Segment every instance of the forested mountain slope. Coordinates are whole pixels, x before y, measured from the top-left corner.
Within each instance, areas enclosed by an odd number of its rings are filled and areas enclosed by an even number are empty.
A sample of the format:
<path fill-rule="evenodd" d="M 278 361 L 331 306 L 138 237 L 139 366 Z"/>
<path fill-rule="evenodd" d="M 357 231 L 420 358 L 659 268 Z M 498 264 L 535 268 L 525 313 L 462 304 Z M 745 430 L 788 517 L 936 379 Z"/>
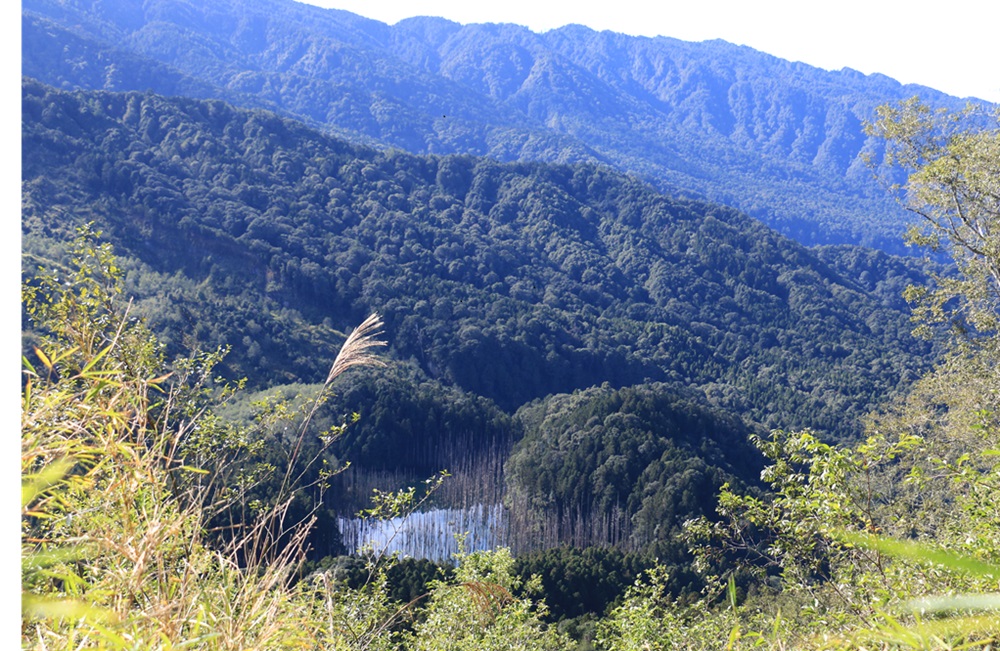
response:
<path fill-rule="evenodd" d="M 875 253 L 854 254 L 851 247 L 812 252 L 729 207 L 670 199 L 635 179 L 592 165 L 505 164 L 466 156 L 421 156 L 360 148 L 268 113 L 238 110 L 221 102 L 162 97 L 147 93 L 61 92 L 29 80 L 24 83 L 23 224 L 27 252 L 45 253 L 45 241 L 64 240 L 72 226 L 94 219 L 125 257 L 131 291 L 171 350 L 231 344 L 229 373 L 249 376 L 255 386 L 321 381 L 345 329 L 373 310 L 383 312 L 394 355 L 419 367 L 430 378 L 492 400 L 509 411 L 533 399 L 609 382 L 614 388 L 652 381 L 699 387 L 714 404 L 768 426 L 812 427 L 837 437 L 856 433 L 856 418 L 907 384 L 928 361 L 929 345 L 911 338 L 906 314 L 889 288 L 921 279 L 915 267 Z"/>
<path fill-rule="evenodd" d="M 828 72 L 720 41 L 688 43 L 668 38 L 639 38 L 569 26 L 540 34 L 512 25 L 460 25 L 436 18 L 413 18 L 390 26 L 342 11 L 321 9 L 285 0 L 222 0 L 206 3 L 165 0 L 108 2 L 29 0 L 23 3 L 23 73 L 59 87 L 156 92 L 218 98 L 244 106 L 269 108 L 350 138 L 425 153 L 467 153 L 500 159 L 606 163 L 637 174 L 669 193 L 710 199 L 736 207 L 805 243 L 866 243 L 897 252 L 905 216 L 873 179 L 861 156 L 868 153 L 879 161 L 879 144 L 863 135 L 862 124 L 877 105 L 917 94 L 934 104 L 955 107 L 960 101 L 933 91 L 851 71 Z"/>

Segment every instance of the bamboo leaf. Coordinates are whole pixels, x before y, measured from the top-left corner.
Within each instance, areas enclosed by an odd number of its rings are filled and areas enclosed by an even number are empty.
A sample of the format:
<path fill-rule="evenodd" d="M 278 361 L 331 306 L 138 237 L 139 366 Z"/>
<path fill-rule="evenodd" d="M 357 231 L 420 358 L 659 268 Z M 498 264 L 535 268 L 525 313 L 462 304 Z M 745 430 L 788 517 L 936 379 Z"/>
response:
<path fill-rule="evenodd" d="M 29 477 L 27 481 L 22 483 L 22 510 L 34 501 L 37 496 L 63 479 L 75 465 L 75 461 L 69 457 L 51 462 L 37 474 Z"/>
<path fill-rule="evenodd" d="M 41 362 L 45 365 L 48 370 L 53 371 L 53 365 L 46 354 L 42 350 L 36 346 L 34 348 L 34 352 Z"/>
<path fill-rule="evenodd" d="M 73 346 L 52 357 L 52 364 L 55 365 L 56 364 L 77 352 L 79 350 L 79 346 Z"/>
<path fill-rule="evenodd" d="M 95 621 L 112 621 L 116 619 L 114 614 L 107 610 L 79 600 L 44 597 L 28 593 L 22 593 L 22 616 L 26 618 L 47 619 L 76 619 L 85 618 Z"/>
<path fill-rule="evenodd" d="M 42 568 L 67 562 L 75 561 L 86 557 L 90 555 L 88 550 L 84 547 L 79 545 L 71 546 L 31 553 L 24 556 L 22 563 L 24 567 Z"/>
<path fill-rule="evenodd" d="M 969 594 L 946 596 L 933 596 L 916 599 L 906 602 L 905 607 L 913 611 L 923 613 L 937 613 L 951 611 L 973 611 L 1000 610 L 1000 593 L 989 593 L 985 594 Z"/>
<path fill-rule="evenodd" d="M 97 353 L 92 360 L 89 361 L 80 372 L 79 375 L 84 377 L 89 372 L 91 368 L 107 355 L 107 354 L 111 349 L 111 344 Z"/>
<path fill-rule="evenodd" d="M 851 544 L 880 552 L 890 556 L 921 562 L 938 565 L 955 572 L 986 578 L 1000 577 L 1000 566 L 982 562 L 970 556 L 931 547 L 928 545 L 910 541 L 902 541 L 873 535 L 842 531 L 833 533 L 833 537 Z"/>

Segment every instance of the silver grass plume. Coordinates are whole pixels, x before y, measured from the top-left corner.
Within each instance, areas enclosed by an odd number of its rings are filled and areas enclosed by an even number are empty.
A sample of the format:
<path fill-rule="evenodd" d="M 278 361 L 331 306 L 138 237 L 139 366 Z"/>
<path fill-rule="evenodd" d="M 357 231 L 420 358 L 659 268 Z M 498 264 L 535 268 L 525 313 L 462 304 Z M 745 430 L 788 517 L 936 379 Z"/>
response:
<path fill-rule="evenodd" d="M 357 366 L 370 366 L 383 367 L 387 364 L 370 351 L 373 347 L 386 346 L 386 342 L 378 338 L 381 334 L 383 323 L 379 314 L 375 312 L 352 331 L 343 344 L 335 359 L 325 382 L 324 387 L 328 386 L 341 374 L 350 368 Z"/>
<path fill-rule="evenodd" d="M 379 314 L 373 313 L 351 332 L 341 347 L 334 361 L 320 395 L 314 400 L 310 410 L 299 426 L 298 433 L 294 448 L 288 458 L 285 475 L 278 493 L 278 501 L 289 499 L 294 486 L 298 485 L 314 462 L 320 458 L 318 454 L 310 460 L 297 476 L 293 477 L 293 470 L 302 450 L 302 446 L 312 419 L 328 395 L 327 390 L 333 381 L 351 367 L 365 366 L 386 367 L 386 363 L 371 351 L 374 347 L 386 346 L 386 342 L 378 339 L 383 323 Z M 288 531 L 296 527 L 285 527 L 285 518 L 287 507 L 274 512 L 272 521 L 278 524 L 279 531 Z M 324 442 L 324 449 L 332 443 L 332 439 Z"/>

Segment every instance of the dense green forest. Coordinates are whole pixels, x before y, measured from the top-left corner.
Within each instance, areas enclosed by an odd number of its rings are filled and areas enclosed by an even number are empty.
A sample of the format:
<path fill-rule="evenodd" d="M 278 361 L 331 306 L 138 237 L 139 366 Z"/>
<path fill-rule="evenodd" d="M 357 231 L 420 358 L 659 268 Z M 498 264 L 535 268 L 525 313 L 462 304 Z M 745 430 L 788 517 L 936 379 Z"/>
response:
<path fill-rule="evenodd" d="M 713 513 L 716 495 L 724 482 L 739 485 L 758 482 L 763 459 L 748 441 L 749 430 L 738 417 L 706 407 L 698 397 L 684 399 L 656 384 L 612 390 L 607 385 L 569 396 L 557 395 L 521 408 L 517 414 L 526 432 L 507 464 L 508 496 L 517 537 L 556 542 L 567 542 L 579 547 L 613 545 L 637 550 L 646 548 L 650 543 L 675 541 L 682 522 L 690 517 Z M 661 548 L 658 555 L 665 561 L 669 553 Z"/>
<path fill-rule="evenodd" d="M 899 235 L 910 218 L 887 195 L 863 160 L 867 154 L 880 161 L 883 144 L 862 131 L 878 104 L 917 95 L 934 105 L 958 109 L 964 102 L 920 86 L 904 86 L 882 75 L 866 76 L 850 69 L 828 72 L 720 41 L 690 43 L 668 38 L 638 38 L 571 25 L 539 34 L 515 25 L 461 25 L 437 18 L 411 18 L 391 26 L 343 11 L 326 10 L 285 0 L 218 0 L 209 4 L 171 0 L 106 2 L 29 0 L 23 3 L 23 73 L 61 89 L 130 90 L 217 99 L 248 108 L 266 108 L 356 141 L 430 154 L 473 154 L 499 160 L 602 163 L 639 176 L 664 192 L 731 205 L 803 243 L 855 243 L 904 253 Z"/>
<path fill-rule="evenodd" d="M 246 423 L 256 414 L 250 405 L 274 388 L 290 400 L 321 380 L 348 324 L 375 310 L 382 314 L 397 370 L 378 371 L 341 390 L 342 398 L 316 415 L 323 428 L 361 416 L 345 433 L 330 461 L 349 460 L 355 467 L 334 481 L 312 544 L 315 556 L 341 552 L 333 523 L 337 513 L 354 513 L 380 483 L 399 487 L 446 469 L 455 476 L 435 499 L 443 507 L 505 501 L 518 528 L 524 524 L 522 504 L 532 504 L 533 517 L 558 524 L 511 534 L 510 543 L 522 551 L 561 544 L 611 544 L 634 550 L 672 538 L 685 517 L 710 512 L 717 488 L 731 477 L 753 482 L 760 464 L 723 458 L 690 440 L 713 437 L 724 449 L 753 429 L 812 427 L 834 441 L 857 437 L 866 411 L 901 391 L 927 367 L 933 346 L 913 337 L 900 293 L 909 283 L 926 283 L 928 270 L 917 261 L 847 246 L 808 250 L 729 208 L 668 198 L 636 180 L 599 167 L 496 162 L 468 157 L 427 157 L 359 148 L 271 114 L 234 109 L 222 103 L 133 93 L 64 93 L 27 80 L 24 87 L 24 238 L 28 267 L 50 265 L 74 228 L 93 221 L 121 255 L 126 289 L 170 355 L 229 347 L 218 369 L 232 381 L 245 376 L 251 394 L 231 412 Z M 655 401 L 686 399 L 675 413 L 618 406 L 595 427 L 576 422 L 595 416 L 584 398 L 558 398 L 567 423 L 536 430 L 525 403 L 606 384 L 615 390 L 632 385 Z M 503 472 L 506 460 L 541 454 L 578 428 L 595 437 L 570 473 L 572 485 L 545 497 L 551 483 L 544 475 Z M 627 423 L 620 436 L 610 434 L 615 418 Z M 662 481 L 677 470 L 685 480 Z"/>
<path fill-rule="evenodd" d="M 676 530 L 653 549 L 687 554 L 664 560 L 606 547 L 561 547 L 513 557 L 507 549 L 457 554 L 449 566 L 373 554 L 309 560 L 310 536 L 326 506 L 308 495 L 327 492 L 341 472 L 337 447 L 354 423 L 338 423 L 327 412 L 347 383 L 414 383 L 414 367 L 380 376 L 383 323 L 373 315 L 349 333 L 321 384 L 275 388 L 246 405 L 246 383 L 219 377 L 219 351 L 174 359 L 134 310 L 124 279 L 137 268 L 85 224 L 63 248 L 65 254 L 29 267 L 23 292 L 27 347 L 22 395 L 22 646 L 31 648 L 406 649 L 710 649 L 723 648 L 908 649 L 993 648 L 999 638 L 996 585 L 1000 570 L 998 491 L 1000 275 L 994 197 L 1000 149 L 995 115 L 940 115 L 913 101 L 884 109 L 873 130 L 889 141 L 895 162 L 909 172 L 907 204 L 928 220 L 912 241 L 941 245 L 953 256 L 958 271 L 907 291 L 921 328 L 941 333 L 943 354 L 899 399 L 869 414 L 861 441 L 832 445 L 809 431 L 760 433 L 696 388 L 652 383 L 618 388 L 607 385 L 530 402 L 511 418 L 489 401 L 461 403 L 459 390 L 427 382 L 409 404 L 441 422 L 472 420 L 490 413 L 498 436 L 511 422 L 524 429 L 512 454 L 507 482 L 557 517 L 540 527 L 575 526 L 610 502 L 637 515 L 620 535 L 649 538 L 656 523 Z M 369 518 L 404 517 L 446 483 L 446 477 L 425 489 L 376 492 Z M 895 265 L 868 254 L 828 250 L 842 268 L 868 271 L 865 286 L 885 288 L 872 274 Z M 580 535 L 594 537 L 617 525 L 593 519 Z M 452 396 L 440 404 L 420 396 L 440 391 Z M 707 487 L 718 488 L 718 503 L 704 500 Z M 347 448 L 364 456 L 364 443 L 357 438 Z M 763 464 L 758 483 L 742 481 Z"/>
<path fill-rule="evenodd" d="M 93 219 L 128 261 L 128 288 L 170 351 L 232 345 L 227 361 L 233 377 L 246 376 L 257 386 L 319 381 L 341 330 L 374 309 L 383 314 L 394 352 L 432 378 L 493 401 L 508 412 L 533 399 L 610 382 L 614 387 L 656 381 L 703 387 L 711 400 L 766 426 L 812 427 L 841 438 L 858 433 L 858 416 L 917 377 L 928 360 L 929 344 L 914 338 L 896 291 L 927 278 L 919 264 L 844 248 L 809 251 L 729 208 L 671 199 L 632 179 L 598 167 L 508 163 L 468 157 L 425 157 L 357 148 L 272 115 L 235 110 L 223 104 L 140 94 L 63 93 L 26 81 L 24 101 L 24 227 L 27 250 Z"/>

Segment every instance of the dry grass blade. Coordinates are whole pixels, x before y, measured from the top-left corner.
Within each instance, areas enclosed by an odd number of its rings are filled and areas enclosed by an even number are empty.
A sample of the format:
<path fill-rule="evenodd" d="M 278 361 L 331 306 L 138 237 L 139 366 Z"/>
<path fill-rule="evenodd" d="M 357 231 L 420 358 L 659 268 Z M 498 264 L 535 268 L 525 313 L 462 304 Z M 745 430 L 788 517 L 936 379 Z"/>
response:
<path fill-rule="evenodd" d="M 458 587 L 465 589 L 471 596 L 478 611 L 491 621 L 495 620 L 505 606 L 514 600 L 510 592 L 499 584 L 489 582 L 468 581 L 460 583 Z"/>
<path fill-rule="evenodd" d="M 385 366 L 385 362 L 374 355 L 370 350 L 375 347 L 385 346 L 386 342 L 378 339 L 383 325 L 380 315 L 376 312 L 371 315 L 351 332 L 345 341 L 334 361 L 325 383 L 326 387 L 341 374 L 350 368 L 357 366 Z"/>

